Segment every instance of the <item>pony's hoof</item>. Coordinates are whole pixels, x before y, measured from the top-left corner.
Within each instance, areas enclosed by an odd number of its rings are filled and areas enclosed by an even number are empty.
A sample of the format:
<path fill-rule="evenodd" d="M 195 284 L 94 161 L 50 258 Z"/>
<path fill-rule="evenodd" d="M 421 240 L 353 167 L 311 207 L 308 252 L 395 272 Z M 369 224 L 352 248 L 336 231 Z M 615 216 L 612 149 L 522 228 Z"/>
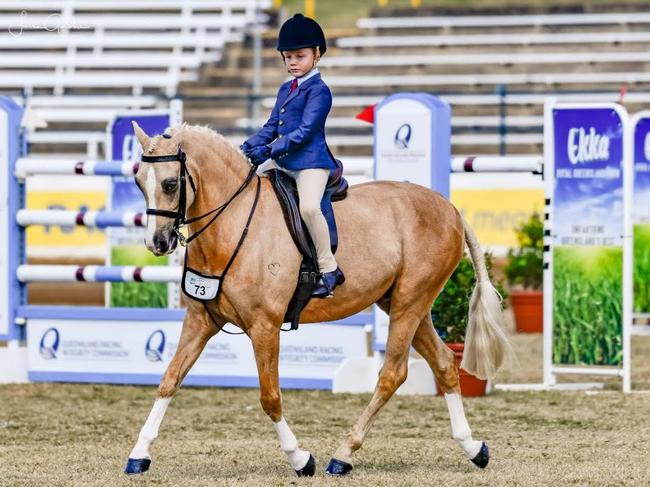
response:
<path fill-rule="evenodd" d="M 142 459 L 135 459 L 129 458 L 125 468 L 124 473 L 128 475 L 134 475 L 141 474 L 145 472 L 150 468 L 151 460 L 146 458 Z"/>
<path fill-rule="evenodd" d="M 326 473 L 333 476 L 343 476 L 348 474 L 353 468 L 351 464 L 332 458 L 326 470 Z"/>
<path fill-rule="evenodd" d="M 315 472 L 316 464 L 314 457 L 310 454 L 309 460 L 305 466 L 301 469 L 296 471 L 297 476 L 302 477 L 310 477 L 314 476 Z"/>
<path fill-rule="evenodd" d="M 477 466 L 482 469 L 488 465 L 489 461 L 489 450 L 487 445 L 484 441 L 479 452 L 471 461 Z"/>

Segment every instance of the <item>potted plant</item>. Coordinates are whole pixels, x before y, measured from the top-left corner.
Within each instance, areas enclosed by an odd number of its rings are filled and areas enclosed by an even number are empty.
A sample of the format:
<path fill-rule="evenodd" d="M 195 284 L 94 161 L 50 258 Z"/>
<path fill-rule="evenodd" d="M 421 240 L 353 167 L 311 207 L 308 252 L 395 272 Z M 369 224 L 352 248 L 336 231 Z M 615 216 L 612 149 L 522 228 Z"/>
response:
<path fill-rule="evenodd" d="M 467 257 L 463 257 L 458 266 L 433 304 L 431 312 L 434 325 L 440 337 L 455 353 L 458 367 L 461 363 L 464 347 L 465 334 L 467 328 L 470 296 L 475 284 L 475 275 L 471 260 Z M 487 382 L 467 373 L 464 369 L 460 369 L 460 384 L 462 396 L 468 397 L 485 395 Z M 492 280 L 491 273 L 492 263 L 491 254 L 485 253 L 486 265 L 492 281 L 501 295 L 505 297 L 505 293 L 500 282 Z M 438 385 L 438 394 L 443 394 Z"/>
<path fill-rule="evenodd" d="M 542 291 L 543 275 L 543 223 L 538 213 L 533 213 L 528 220 L 523 222 L 516 230 L 519 247 L 508 252 L 508 261 L 505 268 L 505 274 L 511 290 L 510 300 L 514 313 L 517 331 L 525 333 L 541 333 L 543 329 L 543 295 Z"/>

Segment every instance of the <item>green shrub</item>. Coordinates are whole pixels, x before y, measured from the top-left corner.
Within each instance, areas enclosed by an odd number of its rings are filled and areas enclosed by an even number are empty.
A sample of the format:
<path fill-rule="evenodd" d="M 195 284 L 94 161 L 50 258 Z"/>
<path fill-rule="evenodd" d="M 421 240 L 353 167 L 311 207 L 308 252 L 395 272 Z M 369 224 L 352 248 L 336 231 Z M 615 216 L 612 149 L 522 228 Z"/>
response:
<path fill-rule="evenodd" d="M 528 221 L 524 222 L 516 229 L 519 246 L 517 249 L 510 249 L 508 253 L 508 262 L 505 268 L 505 273 L 510 286 L 538 290 L 542 289 L 543 277 L 543 223 L 539 214 L 533 213 Z"/>
<path fill-rule="evenodd" d="M 464 342 L 468 319 L 469 300 L 476 281 L 474 270 L 471 260 L 465 255 L 434 303 L 431 310 L 434 325 L 440 336 L 446 343 L 459 343 Z M 492 259 L 490 253 L 485 253 L 485 260 L 491 280 L 503 298 L 507 297 L 500 281 L 495 282 L 491 277 Z"/>

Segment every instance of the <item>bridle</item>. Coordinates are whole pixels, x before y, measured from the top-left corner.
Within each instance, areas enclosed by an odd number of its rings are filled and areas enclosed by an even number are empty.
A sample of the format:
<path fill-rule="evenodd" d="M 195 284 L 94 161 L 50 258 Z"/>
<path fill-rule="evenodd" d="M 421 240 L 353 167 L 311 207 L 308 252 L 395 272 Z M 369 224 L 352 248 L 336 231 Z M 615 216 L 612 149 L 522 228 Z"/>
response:
<path fill-rule="evenodd" d="M 176 235 L 181 246 L 185 246 L 197 237 L 212 224 L 234 199 L 247 187 L 256 171 L 256 166 L 252 166 L 247 176 L 244 181 L 233 195 L 222 205 L 199 216 L 188 219 L 186 218 L 187 184 L 188 179 L 195 196 L 197 192 L 193 178 L 187 168 L 186 161 L 187 159 L 186 154 L 179 145 L 177 153 L 175 154 L 159 156 L 148 156 L 142 155 L 141 161 L 144 163 L 157 163 L 180 162 L 179 181 L 179 197 L 178 210 L 174 211 L 151 208 L 146 208 L 146 214 L 165 217 L 174 219 L 173 230 Z M 193 223 L 213 214 L 215 215 L 199 230 L 186 238 L 182 233 L 181 228 L 186 225 Z"/>

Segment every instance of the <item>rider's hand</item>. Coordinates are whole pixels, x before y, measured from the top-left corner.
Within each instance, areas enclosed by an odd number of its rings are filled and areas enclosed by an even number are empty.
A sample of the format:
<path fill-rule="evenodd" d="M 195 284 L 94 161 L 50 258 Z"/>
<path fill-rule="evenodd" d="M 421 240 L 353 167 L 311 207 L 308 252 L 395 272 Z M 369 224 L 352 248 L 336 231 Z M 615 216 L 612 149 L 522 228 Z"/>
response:
<path fill-rule="evenodd" d="M 251 150 L 252 152 L 253 147 L 247 142 L 243 142 L 240 146 L 240 150 L 248 157 L 249 157 Z"/>
<path fill-rule="evenodd" d="M 261 146 L 254 147 L 247 155 L 253 165 L 260 165 L 266 161 L 270 156 L 271 152 L 271 148 L 267 145 L 259 145 Z"/>

